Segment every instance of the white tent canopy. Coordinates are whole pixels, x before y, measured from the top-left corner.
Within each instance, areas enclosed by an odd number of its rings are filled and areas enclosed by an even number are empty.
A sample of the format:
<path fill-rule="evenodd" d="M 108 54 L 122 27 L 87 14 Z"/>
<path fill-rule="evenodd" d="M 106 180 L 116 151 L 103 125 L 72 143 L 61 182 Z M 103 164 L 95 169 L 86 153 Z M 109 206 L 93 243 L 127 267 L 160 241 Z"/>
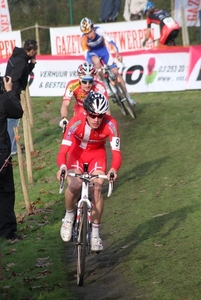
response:
<path fill-rule="evenodd" d="M 145 5 L 147 1 L 145 0 L 138 1 L 136 0 L 125 0 L 124 12 L 123 16 L 126 21 L 131 21 L 131 16 L 134 15 L 138 15 L 140 16 L 142 11 L 144 10 Z"/>

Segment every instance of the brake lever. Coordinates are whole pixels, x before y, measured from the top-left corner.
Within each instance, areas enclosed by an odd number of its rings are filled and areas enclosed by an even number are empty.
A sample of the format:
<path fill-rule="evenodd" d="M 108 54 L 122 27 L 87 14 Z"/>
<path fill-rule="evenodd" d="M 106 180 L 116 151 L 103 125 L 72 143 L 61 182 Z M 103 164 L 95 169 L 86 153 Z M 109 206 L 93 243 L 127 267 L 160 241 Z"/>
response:
<path fill-rule="evenodd" d="M 109 181 L 111 185 L 112 190 L 113 190 L 114 184 L 114 173 L 110 173 L 110 180 Z"/>
<path fill-rule="evenodd" d="M 65 175 L 66 171 L 63 169 L 61 173 L 60 181 L 60 185 L 59 194 L 62 194 L 64 187 Z"/>
<path fill-rule="evenodd" d="M 67 121 L 63 121 L 63 126 L 64 124 L 63 128 L 62 133 L 65 133 L 66 128 L 67 124 Z"/>

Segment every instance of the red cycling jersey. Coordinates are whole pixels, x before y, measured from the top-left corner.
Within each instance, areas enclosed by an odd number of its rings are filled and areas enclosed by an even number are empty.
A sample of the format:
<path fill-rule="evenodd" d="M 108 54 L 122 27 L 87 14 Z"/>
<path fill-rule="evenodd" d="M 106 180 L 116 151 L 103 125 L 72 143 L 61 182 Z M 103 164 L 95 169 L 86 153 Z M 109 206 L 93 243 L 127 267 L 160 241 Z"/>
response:
<path fill-rule="evenodd" d="M 165 44 L 170 34 L 174 31 L 179 31 L 180 27 L 177 22 L 173 19 L 167 11 L 163 10 L 155 10 L 154 12 L 150 12 L 150 13 L 147 18 L 147 28 L 150 28 L 152 23 L 158 24 L 160 27 L 161 32 L 161 36 L 159 40 L 161 44 Z"/>
<path fill-rule="evenodd" d="M 73 117 L 69 122 L 64 135 L 57 158 L 57 162 L 59 167 L 63 164 L 67 166 L 67 169 L 80 169 L 83 171 L 82 167 L 85 162 L 89 162 L 89 171 L 92 172 L 95 170 L 102 170 L 105 174 L 107 165 L 106 156 L 106 149 L 105 147 L 106 139 L 109 138 L 112 156 L 111 168 L 114 168 L 117 172 L 121 165 L 122 159 L 120 148 L 120 139 L 118 127 L 116 120 L 112 117 L 108 115 L 104 116 L 101 124 L 97 129 L 93 129 L 89 126 L 87 122 L 87 118 L 86 114 L 80 113 Z M 68 153 L 68 158 L 66 157 Z"/>
<path fill-rule="evenodd" d="M 84 111 L 83 106 L 83 102 L 89 92 L 85 92 L 82 88 L 79 79 L 75 79 L 73 80 L 72 80 L 67 84 L 63 98 L 63 101 L 67 100 L 71 100 L 74 95 L 75 101 L 76 101 L 73 110 L 75 115 Z M 108 100 L 108 96 L 106 90 L 106 89 L 103 83 L 97 80 L 94 80 L 91 90 L 97 92 L 101 92 Z"/>

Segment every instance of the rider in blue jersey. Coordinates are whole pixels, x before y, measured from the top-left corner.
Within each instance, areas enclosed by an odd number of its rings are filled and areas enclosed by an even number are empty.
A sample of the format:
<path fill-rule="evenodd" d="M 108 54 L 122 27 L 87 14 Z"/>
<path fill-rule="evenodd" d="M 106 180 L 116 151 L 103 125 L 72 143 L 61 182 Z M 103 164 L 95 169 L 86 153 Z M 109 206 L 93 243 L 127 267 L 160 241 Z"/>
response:
<path fill-rule="evenodd" d="M 81 37 L 81 46 L 84 53 L 86 59 L 89 63 L 93 63 L 96 68 L 101 79 L 104 83 L 106 87 L 109 97 L 111 94 L 111 92 L 104 77 L 101 67 L 100 58 L 105 62 L 103 63 L 110 65 L 110 67 L 113 72 L 117 77 L 126 93 L 132 105 L 135 105 L 136 103 L 130 96 L 127 91 L 125 83 L 122 77 L 118 72 L 117 64 L 115 63 L 113 58 L 109 50 L 113 50 L 115 53 L 117 61 L 122 61 L 122 57 L 120 56 L 118 48 L 114 42 L 107 33 L 104 32 L 103 28 L 94 25 L 92 21 L 87 18 L 83 18 L 80 23 L 80 29 L 83 34 Z"/>

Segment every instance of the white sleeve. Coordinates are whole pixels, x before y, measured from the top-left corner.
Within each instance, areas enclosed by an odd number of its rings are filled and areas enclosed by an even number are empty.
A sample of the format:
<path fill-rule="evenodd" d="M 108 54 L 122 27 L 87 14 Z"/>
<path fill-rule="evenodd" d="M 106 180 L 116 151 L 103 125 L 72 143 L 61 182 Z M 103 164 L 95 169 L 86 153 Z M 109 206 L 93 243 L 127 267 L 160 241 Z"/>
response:
<path fill-rule="evenodd" d="M 103 28 L 99 27 L 96 29 L 96 32 L 98 35 L 103 37 L 107 42 L 111 42 L 112 40 L 112 39 L 109 35 L 109 34 L 104 31 Z"/>

